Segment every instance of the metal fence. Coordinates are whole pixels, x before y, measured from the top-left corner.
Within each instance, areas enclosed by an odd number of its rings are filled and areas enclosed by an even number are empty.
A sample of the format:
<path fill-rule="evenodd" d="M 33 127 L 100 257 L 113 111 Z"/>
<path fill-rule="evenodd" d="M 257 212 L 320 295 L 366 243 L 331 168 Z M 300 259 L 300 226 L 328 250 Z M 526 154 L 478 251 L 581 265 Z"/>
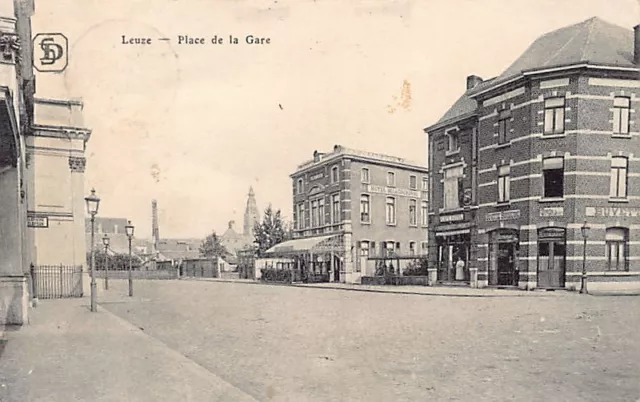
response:
<path fill-rule="evenodd" d="M 153 279 L 178 279 L 178 273 L 177 269 L 172 269 L 168 270 L 152 270 L 146 271 L 142 270 L 133 270 L 131 273 L 132 279 L 136 280 Z M 128 279 L 129 276 L 129 272 L 125 270 L 121 270 L 113 271 L 109 270 L 108 275 L 109 279 L 119 280 L 124 279 Z M 95 272 L 96 277 L 101 279 L 105 277 L 105 270 L 100 270 Z"/>
<path fill-rule="evenodd" d="M 83 282 L 82 278 L 83 270 L 83 266 L 47 265 L 31 265 L 31 272 L 33 291 L 33 297 L 43 299 L 49 299 L 79 297 L 83 297 Z"/>

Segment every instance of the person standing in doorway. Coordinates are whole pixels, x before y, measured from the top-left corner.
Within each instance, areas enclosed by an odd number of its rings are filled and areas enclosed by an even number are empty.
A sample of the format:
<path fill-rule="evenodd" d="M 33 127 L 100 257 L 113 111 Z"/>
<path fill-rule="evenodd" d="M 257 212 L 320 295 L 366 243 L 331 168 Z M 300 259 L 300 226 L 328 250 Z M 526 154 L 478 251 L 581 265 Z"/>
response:
<path fill-rule="evenodd" d="M 459 257 L 458 258 L 455 267 L 456 268 L 455 277 L 456 280 L 464 280 L 465 277 L 464 272 L 465 263 L 463 259 Z"/>

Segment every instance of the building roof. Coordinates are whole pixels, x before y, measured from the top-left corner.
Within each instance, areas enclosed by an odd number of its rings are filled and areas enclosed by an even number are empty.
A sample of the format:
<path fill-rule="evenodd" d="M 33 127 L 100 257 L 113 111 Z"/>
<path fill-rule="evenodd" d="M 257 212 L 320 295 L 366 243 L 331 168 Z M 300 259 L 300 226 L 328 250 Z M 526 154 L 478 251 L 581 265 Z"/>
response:
<path fill-rule="evenodd" d="M 95 217 L 95 232 L 100 234 L 105 233 L 111 234 L 116 232 L 117 227 L 117 233 L 125 234 L 125 227 L 128 222 L 126 218 L 99 217 Z M 85 218 L 85 233 L 91 233 L 91 218 Z"/>
<path fill-rule="evenodd" d="M 585 64 L 619 67 L 636 67 L 633 61 L 634 35 L 633 30 L 614 25 L 599 18 L 594 17 L 579 23 L 558 29 L 543 35 L 533 42 L 518 59 L 497 77 L 485 81 L 473 88 L 466 91 L 434 125 L 425 130 L 431 130 L 448 122 L 454 122 L 473 113 L 478 105 L 472 96 L 486 89 L 506 82 L 524 73 L 549 68 Z"/>
<path fill-rule="evenodd" d="M 546 68 L 588 63 L 588 64 L 621 67 L 636 67 L 633 60 L 634 36 L 633 30 L 621 27 L 603 20 L 597 17 L 592 18 L 576 24 L 558 29 L 543 35 L 533 42 L 521 56 L 499 76 L 495 79 L 494 84 L 506 81 L 524 72 Z"/>

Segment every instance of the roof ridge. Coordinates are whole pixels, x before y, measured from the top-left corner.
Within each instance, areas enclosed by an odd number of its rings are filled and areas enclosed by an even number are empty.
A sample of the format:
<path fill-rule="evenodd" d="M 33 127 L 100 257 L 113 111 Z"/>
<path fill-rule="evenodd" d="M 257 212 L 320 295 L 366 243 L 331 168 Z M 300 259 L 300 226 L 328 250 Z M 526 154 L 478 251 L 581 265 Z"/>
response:
<path fill-rule="evenodd" d="M 595 16 L 586 21 L 590 22 L 589 23 L 586 41 L 584 46 L 582 50 L 581 59 L 584 60 L 585 58 L 586 52 L 589 47 L 595 28 L 595 23 L 601 21 L 603 21 L 596 16 Z"/>

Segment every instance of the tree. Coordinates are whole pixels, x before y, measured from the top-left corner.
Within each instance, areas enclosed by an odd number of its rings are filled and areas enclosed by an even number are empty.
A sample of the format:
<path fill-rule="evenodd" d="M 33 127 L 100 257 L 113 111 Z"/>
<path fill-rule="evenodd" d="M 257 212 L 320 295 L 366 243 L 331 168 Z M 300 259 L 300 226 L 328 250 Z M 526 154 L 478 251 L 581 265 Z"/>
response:
<path fill-rule="evenodd" d="M 221 239 L 214 230 L 212 233 L 205 238 L 201 245 L 199 249 L 200 254 L 204 257 L 212 258 L 213 257 L 219 257 L 223 258 L 228 257 L 229 253 L 225 246 L 222 244 Z"/>
<path fill-rule="evenodd" d="M 280 210 L 274 211 L 270 204 L 264 211 L 262 223 L 256 223 L 254 227 L 254 234 L 255 238 L 254 242 L 257 246 L 257 250 L 258 256 L 262 256 L 266 250 L 288 239 L 288 232 Z"/>

